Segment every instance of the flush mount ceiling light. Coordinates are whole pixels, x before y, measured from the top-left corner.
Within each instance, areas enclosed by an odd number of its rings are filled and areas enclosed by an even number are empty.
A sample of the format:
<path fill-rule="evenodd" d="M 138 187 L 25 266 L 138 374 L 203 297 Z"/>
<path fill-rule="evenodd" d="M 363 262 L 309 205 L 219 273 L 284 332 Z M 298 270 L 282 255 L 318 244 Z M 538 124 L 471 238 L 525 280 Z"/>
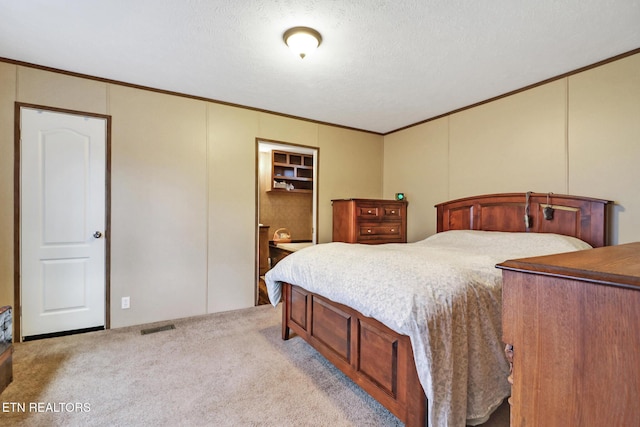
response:
<path fill-rule="evenodd" d="M 295 27 L 287 30 L 283 35 L 284 42 L 292 51 L 302 58 L 304 58 L 321 44 L 322 38 L 319 32 L 311 28 L 305 27 Z"/>

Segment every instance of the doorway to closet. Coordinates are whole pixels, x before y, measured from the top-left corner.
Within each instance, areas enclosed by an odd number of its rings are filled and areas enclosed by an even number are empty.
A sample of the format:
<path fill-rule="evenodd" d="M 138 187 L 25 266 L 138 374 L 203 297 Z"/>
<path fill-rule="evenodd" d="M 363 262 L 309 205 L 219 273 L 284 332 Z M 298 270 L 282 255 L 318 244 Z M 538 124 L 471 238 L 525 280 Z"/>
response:
<path fill-rule="evenodd" d="M 281 259 L 291 253 L 317 242 L 317 190 L 318 148 L 272 140 L 258 139 L 256 144 L 257 172 L 256 198 L 257 202 L 256 241 L 256 276 L 255 305 L 269 304 L 263 275 Z"/>

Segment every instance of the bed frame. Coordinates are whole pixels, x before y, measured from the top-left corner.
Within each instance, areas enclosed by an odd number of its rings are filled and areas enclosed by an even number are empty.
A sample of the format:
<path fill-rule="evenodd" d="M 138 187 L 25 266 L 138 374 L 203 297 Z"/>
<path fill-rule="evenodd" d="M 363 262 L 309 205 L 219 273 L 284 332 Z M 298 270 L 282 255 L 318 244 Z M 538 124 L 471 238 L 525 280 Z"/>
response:
<path fill-rule="evenodd" d="M 293 284 L 284 283 L 283 287 L 282 338 L 288 340 L 292 331 L 301 337 L 409 427 L 426 425 L 427 410 L 426 397 L 418 378 L 409 337 L 396 333 L 376 320 L 365 316 L 350 307 L 336 303 Z M 461 229 L 519 232 L 546 232 L 575 236 L 597 247 L 607 245 L 607 213 L 609 201 L 583 197 L 530 192 L 487 195 L 454 200 L 436 205 L 437 211 L 437 232 Z M 544 211 L 547 206 L 547 218 Z"/>

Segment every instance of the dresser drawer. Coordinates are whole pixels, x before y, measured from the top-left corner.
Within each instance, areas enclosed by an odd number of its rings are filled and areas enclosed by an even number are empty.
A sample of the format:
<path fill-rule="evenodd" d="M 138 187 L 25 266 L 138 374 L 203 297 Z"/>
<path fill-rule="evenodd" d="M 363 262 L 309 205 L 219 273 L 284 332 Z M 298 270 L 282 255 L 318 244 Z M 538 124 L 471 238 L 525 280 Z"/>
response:
<path fill-rule="evenodd" d="M 376 220 L 380 218 L 382 214 L 380 207 L 376 206 L 366 206 L 358 205 L 356 208 L 356 216 L 359 221 L 365 221 Z"/>
<path fill-rule="evenodd" d="M 387 224 L 383 225 L 377 224 L 361 224 L 359 227 L 359 234 L 358 236 L 359 240 L 364 239 L 376 239 L 380 238 L 387 239 L 400 239 L 402 236 L 402 228 L 401 223 L 398 222 L 397 224 Z"/>
<path fill-rule="evenodd" d="M 396 205 L 386 206 L 380 206 L 358 205 L 356 208 L 357 221 L 393 220 L 400 221 L 402 216 L 402 208 Z"/>
<path fill-rule="evenodd" d="M 382 209 L 382 216 L 384 220 L 390 220 L 401 221 L 402 215 L 402 210 L 405 207 L 401 207 L 396 205 L 394 206 L 383 206 Z"/>

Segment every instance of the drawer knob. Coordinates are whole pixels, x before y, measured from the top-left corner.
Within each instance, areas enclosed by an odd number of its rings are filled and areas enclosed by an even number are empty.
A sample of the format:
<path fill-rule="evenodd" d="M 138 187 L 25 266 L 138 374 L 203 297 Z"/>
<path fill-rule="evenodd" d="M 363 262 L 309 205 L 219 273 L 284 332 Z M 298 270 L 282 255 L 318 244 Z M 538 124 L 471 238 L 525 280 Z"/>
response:
<path fill-rule="evenodd" d="M 392 227 L 391 232 L 395 232 L 395 228 L 394 230 Z"/>
<path fill-rule="evenodd" d="M 370 210 L 369 209 L 367 213 L 371 214 L 373 212 Z"/>
<path fill-rule="evenodd" d="M 369 229 L 368 228 L 367 233 L 371 233 L 372 231 L 373 230 Z"/>
<path fill-rule="evenodd" d="M 391 213 L 394 214 L 396 213 L 395 210 L 392 210 Z"/>

